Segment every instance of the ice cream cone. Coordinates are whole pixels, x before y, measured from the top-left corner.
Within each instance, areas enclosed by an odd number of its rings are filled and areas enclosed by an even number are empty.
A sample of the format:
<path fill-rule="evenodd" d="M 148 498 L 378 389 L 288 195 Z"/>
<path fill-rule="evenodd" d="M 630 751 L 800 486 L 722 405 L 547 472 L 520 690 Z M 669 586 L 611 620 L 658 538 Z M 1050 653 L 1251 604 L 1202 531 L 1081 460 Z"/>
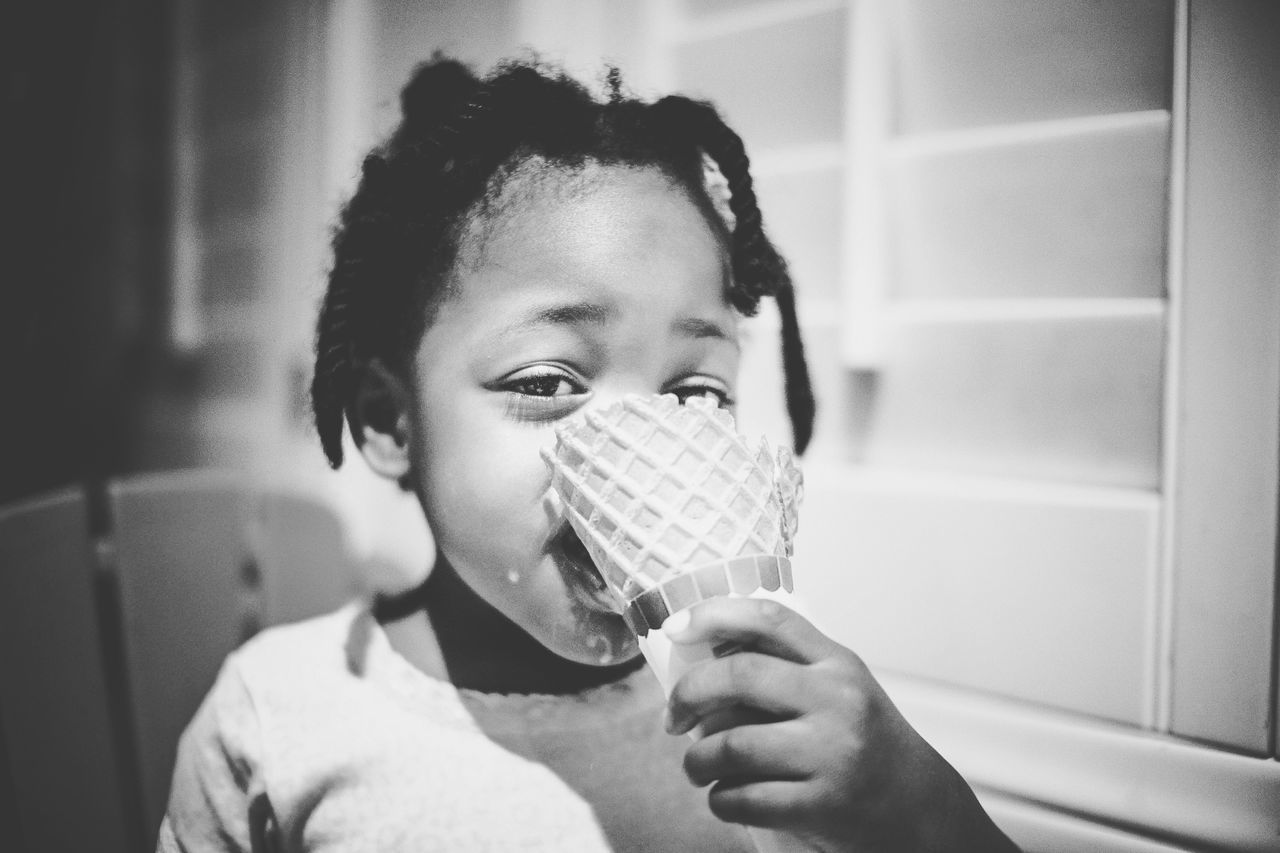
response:
<path fill-rule="evenodd" d="M 555 450 L 543 453 L 552 471 L 552 486 L 563 501 L 568 519 L 620 604 L 630 626 L 643 638 L 670 615 L 710 596 L 793 590 L 790 564 L 801 478 L 785 448 L 774 456 L 763 439 L 754 450 L 736 431 L 731 414 L 697 398 L 682 406 L 673 395 L 629 397 L 602 411 L 592 411 L 558 430 Z"/>
<path fill-rule="evenodd" d="M 762 439 L 754 450 L 737 432 L 731 414 L 706 400 L 692 399 L 682 406 L 673 394 L 649 397 L 631 396 L 604 410 L 589 412 L 557 429 L 556 448 L 542 452 L 565 513 L 639 639 L 640 649 L 668 695 L 685 670 L 702 660 L 734 651 L 705 645 L 675 645 L 660 630 L 666 618 L 700 601 L 720 595 L 765 596 L 786 601 L 793 589 L 790 559 L 803 478 L 784 447 L 775 456 Z M 761 853 L 803 849 L 794 838 L 782 833 L 751 829 L 752 838 Z"/>

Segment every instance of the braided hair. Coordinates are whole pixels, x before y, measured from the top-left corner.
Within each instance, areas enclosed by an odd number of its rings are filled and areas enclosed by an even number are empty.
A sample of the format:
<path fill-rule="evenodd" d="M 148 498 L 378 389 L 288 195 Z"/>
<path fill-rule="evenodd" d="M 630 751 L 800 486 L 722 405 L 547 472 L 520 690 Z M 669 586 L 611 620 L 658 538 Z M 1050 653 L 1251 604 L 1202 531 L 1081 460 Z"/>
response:
<path fill-rule="evenodd" d="M 786 403 L 796 451 L 802 453 L 810 440 L 815 408 L 796 315 L 795 297 L 786 265 L 764 232 L 743 143 L 710 104 L 672 95 L 650 104 L 624 95 L 616 68 L 609 71 L 607 101 L 599 102 L 580 84 L 559 72 L 528 62 L 504 63 L 483 80 L 458 62 L 438 55 L 418 67 L 401 95 L 402 121 L 387 141 L 365 157 L 358 188 L 341 213 L 333 242 L 334 260 L 319 317 L 311 401 L 321 444 L 332 467 L 341 466 L 343 418 L 350 418 L 364 365 L 375 359 L 403 372 L 448 287 L 465 229 L 500 202 L 502 184 L 523 165 L 537 163 L 574 171 L 591 163 L 655 168 L 674 180 L 713 223 L 723 223 L 705 187 L 704 156 L 715 162 L 729 188 L 733 227 L 727 240 L 733 274 L 728 299 L 743 315 L 754 315 L 763 296 L 773 296 L 780 311 Z"/>

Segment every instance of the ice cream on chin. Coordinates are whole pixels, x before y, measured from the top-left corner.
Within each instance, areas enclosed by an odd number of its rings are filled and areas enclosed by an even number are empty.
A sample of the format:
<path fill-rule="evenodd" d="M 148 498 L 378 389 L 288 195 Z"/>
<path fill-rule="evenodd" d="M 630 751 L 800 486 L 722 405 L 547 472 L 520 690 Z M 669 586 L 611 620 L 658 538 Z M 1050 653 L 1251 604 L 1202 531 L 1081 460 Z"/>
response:
<path fill-rule="evenodd" d="M 763 439 L 753 448 L 736 430 L 732 415 L 708 400 L 692 399 L 682 406 L 674 395 L 630 396 L 604 410 L 587 412 L 557 428 L 555 446 L 542 451 L 566 516 L 632 628 L 642 637 L 661 626 L 667 617 L 703 599 L 720 595 L 792 591 L 790 558 L 802 478 L 785 447 L 773 454 Z"/>

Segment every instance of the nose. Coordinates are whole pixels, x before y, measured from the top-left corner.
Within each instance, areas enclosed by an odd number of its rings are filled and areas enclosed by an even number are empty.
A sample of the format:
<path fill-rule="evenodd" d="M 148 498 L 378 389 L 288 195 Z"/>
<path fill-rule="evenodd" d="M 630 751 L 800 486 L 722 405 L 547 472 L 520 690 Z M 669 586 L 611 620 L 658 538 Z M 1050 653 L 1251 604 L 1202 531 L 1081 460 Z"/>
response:
<path fill-rule="evenodd" d="M 590 412 L 601 412 L 631 396 L 653 396 L 659 393 L 654 384 L 634 375 L 620 376 L 609 381 L 599 382 L 593 387 L 591 397 L 573 414 L 574 421 Z M 540 450 L 540 456 L 548 468 L 543 487 L 543 506 L 550 519 L 563 519 L 564 508 L 552 485 L 552 471 L 557 439 L 552 435 Z"/>
<path fill-rule="evenodd" d="M 656 396 L 659 392 L 657 383 L 649 381 L 642 377 L 629 375 L 610 382 L 599 383 L 594 387 L 591 399 L 583 407 L 592 410 L 601 410 L 606 409 L 629 396 Z"/>

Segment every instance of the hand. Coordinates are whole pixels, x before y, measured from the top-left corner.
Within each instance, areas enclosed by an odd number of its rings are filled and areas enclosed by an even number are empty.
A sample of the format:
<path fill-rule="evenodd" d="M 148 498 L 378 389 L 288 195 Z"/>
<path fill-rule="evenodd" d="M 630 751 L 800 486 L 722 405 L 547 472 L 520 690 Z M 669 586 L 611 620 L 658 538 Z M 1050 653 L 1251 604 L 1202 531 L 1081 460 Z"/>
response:
<path fill-rule="evenodd" d="M 665 631 L 675 644 L 736 644 L 742 651 L 695 665 L 674 685 L 668 707 L 668 730 L 679 735 L 699 727 L 704 736 L 689 748 L 683 761 L 688 778 L 697 786 L 710 785 L 710 810 L 724 821 L 785 830 L 819 851 L 868 850 L 1017 850 L 989 819 L 960 775 L 907 723 L 857 655 L 832 640 L 787 607 L 768 599 L 719 597 L 691 607 L 687 626 L 669 623 Z"/>

